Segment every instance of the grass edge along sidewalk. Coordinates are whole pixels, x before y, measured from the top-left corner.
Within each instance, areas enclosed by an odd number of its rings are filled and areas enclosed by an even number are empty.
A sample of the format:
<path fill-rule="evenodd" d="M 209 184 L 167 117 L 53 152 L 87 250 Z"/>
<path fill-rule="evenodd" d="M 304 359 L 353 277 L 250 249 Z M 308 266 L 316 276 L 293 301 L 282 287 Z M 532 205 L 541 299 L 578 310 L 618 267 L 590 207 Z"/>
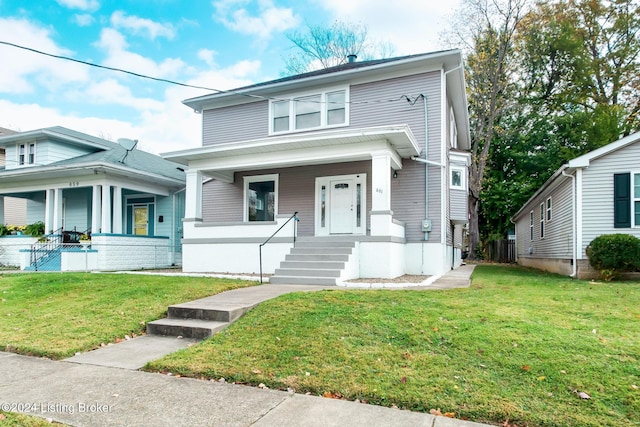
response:
<path fill-rule="evenodd" d="M 640 282 L 607 283 L 583 281 L 516 267 L 479 265 L 474 272 L 472 288 L 439 292 L 382 290 L 378 291 L 331 290 L 304 294 L 290 294 L 263 303 L 225 331 L 200 344 L 151 363 L 145 369 L 193 377 L 284 389 L 419 411 L 452 412 L 457 418 L 519 426 L 619 426 L 640 425 L 634 414 L 640 413 L 640 368 Z"/>
<path fill-rule="evenodd" d="M 146 322 L 165 317 L 169 305 L 184 302 L 241 287 L 257 285 L 253 282 L 203 277 L 126 275 L 118 274 L 62 273 L 0 275 L 0 350 L 55 359 L 60 359 L 145 333 Z"/>

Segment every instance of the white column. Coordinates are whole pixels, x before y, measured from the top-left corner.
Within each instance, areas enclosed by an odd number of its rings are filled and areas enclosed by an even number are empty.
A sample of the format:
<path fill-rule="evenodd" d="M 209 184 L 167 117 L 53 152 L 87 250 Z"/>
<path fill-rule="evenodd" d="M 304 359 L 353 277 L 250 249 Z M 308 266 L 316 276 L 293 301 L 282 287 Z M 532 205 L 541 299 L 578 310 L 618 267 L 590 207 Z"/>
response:
<path fill-rule="evenodd" d="M 63 220 L 62 215 L 63 215 L 62 208 L 62 189 L 56 187 L 53 191 L 53 222 L 52 226 L 55 231 L 61 228 L 63 224 L 62 225 Z"/>
<path fill-rule="evenodd" d="M 122 234 L 122 219 L 123 215 L 122 208 L 122 188 L 119 186 L 114 186 L 113 214 L 113 223 L 112 232 L 118 234 Z"/>
<path fill-rule="evenodd" d="M 102 185 L 102 204 L 101 233 L 112 233 L 111 222 L 111 186 L 107 185 Z"/>
<path fill-rule="evenodd" d="M 53 190 L 49 189 L 45 189 L 45 234 L 48 234 L 54 231 L 53 224 L 53 209 L 54 211 L 53 202 Z"/>
<path fill-rule="evenodd" d="M 101 201 L 101 185 L 93 185 L 92 192 L 92 214 L 91 233 L 99 233 L 101 230 L 101 208 L 102 210 Z"/>
<path fill-rule="evenodd" d="M 197 170 L 187 170 L 186 175 L 185 210 L 185 220 L 189 221 L 200 220 L 202 219 L 202 173 Z"/>
<path fill-rule="evenodd" d="M 5 224 L 4 213 L 4 196 L 0 196 L 0 224 Z"/>
<path fill-rule="evenodd" d="M 391 210 L 391 200 L 390 196 L 391 184 L 391 157 L 388 151 L 372 152 L 372 199 L 370 216 L 371 230 L 370 232 L 372 236 L 390 236 L 395 234 L 393 223 L 393 213 Z"/>

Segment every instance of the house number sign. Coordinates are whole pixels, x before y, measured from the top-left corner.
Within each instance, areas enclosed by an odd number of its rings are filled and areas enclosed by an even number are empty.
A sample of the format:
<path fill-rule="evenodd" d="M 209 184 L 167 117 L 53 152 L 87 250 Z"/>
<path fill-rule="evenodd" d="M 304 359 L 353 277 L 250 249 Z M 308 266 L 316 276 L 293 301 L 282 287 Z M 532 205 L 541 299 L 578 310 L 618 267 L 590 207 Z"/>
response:
<path fill-rule="evenodd" d="M 69 182 L 69 187 L 78 187 L 80 185 L 78 181 L 73 181 Z"/>

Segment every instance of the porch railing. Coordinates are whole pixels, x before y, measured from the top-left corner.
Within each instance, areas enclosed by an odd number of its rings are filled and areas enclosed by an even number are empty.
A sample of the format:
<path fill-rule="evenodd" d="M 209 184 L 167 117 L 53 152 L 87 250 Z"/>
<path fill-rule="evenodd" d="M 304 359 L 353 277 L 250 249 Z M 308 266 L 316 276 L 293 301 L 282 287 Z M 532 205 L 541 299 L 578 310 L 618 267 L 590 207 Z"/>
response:
<path fill-rule="evenodd" d="M 297 230 L 297 222 L 300 220 L 297 216 L 298 212 L 297 211 L 280 227 L 267 239 L 261 244 L 259 246 L 259 251 L 260 273 L 260 283 L 263 284 L 263 279 L 262 256 L 262 247 L 265 245 L 281 230 L 292 220 L 294 220 L 293 229 L 293 246 L 295 247 L 296 238 Z"/>
<path fill-rule="evenodd" d="M 37 272 L 38 268 L 38 262 L 42 259 L 52 254 L 61 248 L 63 241 L 63 227 L 47 235 L 43 236 L 42 240 L 31 245 L 30 264 Z"/>

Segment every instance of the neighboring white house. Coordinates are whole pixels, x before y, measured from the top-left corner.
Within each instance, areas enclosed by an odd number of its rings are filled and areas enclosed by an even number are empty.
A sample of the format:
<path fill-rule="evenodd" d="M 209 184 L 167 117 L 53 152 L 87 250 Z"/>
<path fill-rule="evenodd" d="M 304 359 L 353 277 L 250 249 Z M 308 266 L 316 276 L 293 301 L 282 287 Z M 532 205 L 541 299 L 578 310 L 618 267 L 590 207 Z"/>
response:
<path fill-rule="evenodd" d="M 620 233 L 630 234 L 640 238 L 640 133 L 636 133 L 571 160 L 556 171 L 553 175 L 525 204 L 511 219 L 516 225 L 518 262 L 524 265 L 581 278 L 593 277 L 597 274 L 589 265 L 585 250 L 591 241 L 598 235 Z"/>
<path fill-rule="evenodd" d="M 0 224 L 5 224 L 4 197 L 21 199 L 26 207 L 26 223 L 44 222 L 47 242 L 36 242 L 37 238 L 21 235 L 0 237 L 0 265 L 20 266 L 26 269 L 49 270 L 104 270 L 164 267 L 182 262 L 180 243 L 184 202 L 185 173 L 179 165 L 152 154 L 61 127 L 51 127 L 31 131 L 0 135 L 0 146 L 5 152 L 5 165 L 0 170 Z M 79 237 L 82 233 L 91 237 L 90 249 L 80 247 Z"/>
<path fill-rule="evenodd" d="M 209 271 L 247 273 L 262 271 L 273 274 L 272 283 L 335 283 L 352 278 L 391 278 L 405 274 L 439 275 L 461 264 L 462 229 L 467 222 L 467 173 L 470 138 L 462 56 L 459 49 L 372 61 L 350 61 L 343 65 L 186 100 L 185 104 L 202 116 L 202 147 L 163 154 L 165 158 L 185 165 L 187 172 L 186 207 L 183 246 L 183 270 L 193 272 Z M 297 212 L 298 221 L 292 220 L 262 248 L 262 267 L 260 263 L 260 245 Z M 293 249 L 294 232 L 299 236 Z"/>
<path fill-rule="evenodd" d="M 4 197 L 4 208 L 2 213 L 5 225 L 9 225 L 22 226 L 27 225 L 26 220 L 26 200 L 18 198 L 8 197 Z M 5 151 L 4 147 L 0 147 L 0 169 L 5 168 L 6 161 L 5 156 Z M 16 134 L 17 132 L 12 130 L 0 127 L 0 137 L 12 134 Z"/>

